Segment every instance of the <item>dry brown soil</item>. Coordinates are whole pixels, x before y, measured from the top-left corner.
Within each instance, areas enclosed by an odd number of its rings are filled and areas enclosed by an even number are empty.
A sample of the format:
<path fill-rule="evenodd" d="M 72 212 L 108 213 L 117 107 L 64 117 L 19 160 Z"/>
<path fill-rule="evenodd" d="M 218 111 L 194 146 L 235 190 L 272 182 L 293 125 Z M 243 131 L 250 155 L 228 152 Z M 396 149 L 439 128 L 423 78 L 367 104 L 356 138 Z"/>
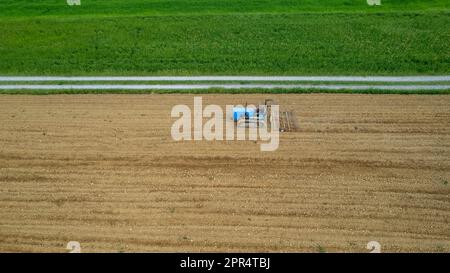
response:
<path fill-rule="evenodd" d="M 282 134 L 279 149 L 275 152 L 259 152 L 260 142 L 246 141 L 195 141 L 174 142 L 170 134 L 172 105 L 193 103 L 193 95 L 102 95 L 0 96 L 0 252 L 66 252 L 67 241 L 79 241 L 83 252 L 178 252 L 182 251 L 367 252 L 366 244 L 373 239 L 381 244 L 383 252 L 450 252 L 450 96 L 400 95 L 347 95 L 315 94 L 311 95 L 203 95 L 204 104 L 230 104 L 258 102 L 266 98 L 275 98 L 283 109 L 294 111 L 301 127 L 300 132 Z"/>

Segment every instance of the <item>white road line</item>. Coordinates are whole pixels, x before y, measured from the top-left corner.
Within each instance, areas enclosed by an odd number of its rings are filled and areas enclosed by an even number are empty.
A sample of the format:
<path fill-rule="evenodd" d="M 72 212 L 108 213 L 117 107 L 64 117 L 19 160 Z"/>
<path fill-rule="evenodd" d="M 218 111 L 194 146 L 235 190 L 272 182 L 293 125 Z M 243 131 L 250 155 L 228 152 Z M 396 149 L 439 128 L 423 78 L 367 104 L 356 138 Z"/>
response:
<path fill-rule="evenodd" d="M 199 84 L 183 85 L 177 84 L 155 85 L 118 85 L 105 84 L 103 85 L 0 85 L 0 90 L 185 90 L 208 89 L 216 88 L 221 89 L 311 89 L 334 90 L 406 90 L 445 90 L 450 89 L 450 85 L 312 85 L 306 84 L 296 85 L 274 84 Z"/>
<path fill-rule="evenodd" d="M 98 76 L 88 77 L 64 77 L 42 76 L 0 76 L 0 82 L 22 82 L 26 81 L 35 82 L 68 81 L 80 82 L 85 81 L 106 81 L 110 82 L 119 81 L 181 81 L 185 82 L 194 81 L 244 81 L 248 82 L 255 81 L 266 82 L 270 81 L 289 82 L 373 82 L 445 82 L 450 81 L 450 76 L 445 75 L 443 76 L 400 76 L 396 77 L 386 76 L 149 76 L 137 77 L 133 76 L 127 77 L 120 76 L 116 77 L 105 76 L 97 77 Z"/>

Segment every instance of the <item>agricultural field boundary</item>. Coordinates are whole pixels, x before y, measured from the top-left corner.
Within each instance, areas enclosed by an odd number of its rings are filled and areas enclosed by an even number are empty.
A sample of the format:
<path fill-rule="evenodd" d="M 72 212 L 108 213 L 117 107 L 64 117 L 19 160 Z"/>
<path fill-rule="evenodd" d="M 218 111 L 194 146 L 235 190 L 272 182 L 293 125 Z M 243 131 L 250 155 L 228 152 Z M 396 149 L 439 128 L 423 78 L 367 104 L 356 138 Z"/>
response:
<path fill-rule="evenodd" d="M 326 82 L 435 82 L 450 81 L 450 76 L 442 75 L 444 76 L 131 76 L 127 77 L 117 76 L 93 76 L 85 77 L 75 76 L 71 77 L 59 76 L 0 76 L 0 82 L 27 81 L 41 82 L 58 81 L 280 81 L 299 82 L 303 81 Z"/>
<path fill-rule="evenodd" d="M 70 77 L 32 76 L 28 77 L 18 76 L 6 76 L 0 77 L 0 93 L 7 94 L 37 94 L 58 93 L 94 93 L 99 90 L 103 92 L 121 92 L 150 91 L 167 92 L 200 91 L 207 93 L 236 91 L 243 90 L 248 91 L 281 93 L 288 91 L 301 93 L 305 91 L 314 92 L 332 91 L 349 93 L 365 91 L 369 93 L 379 92 L 384 93 L 388 91 L 394 92 L 439 91 L 439 93 L 450 91 L 450 76 L 391 76 L 387 77 L 379 76 L 189 76 L 146 76 L 140 77 L 136 76 L 126 77 L 122 76 L 116 77 L 110 76 Z"/>

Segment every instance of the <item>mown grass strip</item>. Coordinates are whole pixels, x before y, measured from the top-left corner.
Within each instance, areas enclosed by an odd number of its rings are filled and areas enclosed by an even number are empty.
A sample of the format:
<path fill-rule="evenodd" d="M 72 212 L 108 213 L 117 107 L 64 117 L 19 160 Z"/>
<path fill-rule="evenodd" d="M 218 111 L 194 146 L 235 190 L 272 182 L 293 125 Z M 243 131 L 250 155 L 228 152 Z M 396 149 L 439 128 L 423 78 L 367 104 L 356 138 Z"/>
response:
<path fill-rule="evenodd" d="M 0 95 L 58 95 L 65 94 L 69 95 L 74 94 L 310 94 L 314 93 L 337 94 L 391 94 L 414 95 L 450 95 L 450 89 L 444 90 L 376 90 L 372 89 L 360 90 L 354 90 L 342 89 L 338 90 L 316 89 L 246 89 L 245 91 L 233 89 L 202 89 L 198 90 L 119 90 L 0 90 Z"/>
<path fill-rule="evenodd" d="M 139 82 L 225 82 L 304 82 L 308 81 L 313 82 L 388 82 L 392 83 L 413 82 L 450 82 L 450 76 L 441 75 L 439 76 L 395 76 L 386 77 L 374 76 L 291 76 L 245 76 L 240 76 L 131 76 L 127 77 L 115 76 L 92 76 L 88 77 L 72 76 L 5 76 L 0 76 L 0 82 L 88 82 Z"/>

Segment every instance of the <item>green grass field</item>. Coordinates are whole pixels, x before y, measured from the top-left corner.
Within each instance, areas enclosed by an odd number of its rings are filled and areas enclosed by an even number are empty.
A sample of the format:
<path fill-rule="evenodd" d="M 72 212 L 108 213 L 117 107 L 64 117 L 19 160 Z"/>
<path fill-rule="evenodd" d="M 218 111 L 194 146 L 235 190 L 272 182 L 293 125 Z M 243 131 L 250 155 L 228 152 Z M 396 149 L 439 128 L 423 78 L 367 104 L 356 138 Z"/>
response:
<path fill-rule="evenodd" d="M 0 5 L 2 12 L 0 17 L 48 17 L 85 16 L 92 17 L 105 16 L 182 15 L 234 14 L 239 13 L 297 13 L 312 12 L 325 13 L 348 12 L 380 12 L 403 11 L 441 11 L 449 8 L 449 2 L 444 0 L 382 0 L 382 5 L 378 7 L 370 7 L 365 0 L 125 0 L 81 0 L 81 6 L 68 8 L 65 0 L 1 0 Z"/>
<path fill-rule="evenodd" d="M 382 1 L 382 6 L 368 6 L 365 0 L 221 0 L 140 0 L 118 1 L 81 0 L 81 6 L 68 6 L 65 0 L 26 1 L 22 0 L 0 0 L 0 75 L 243 75 L 387 75 L 450 74 L 450 2 L 441 0 Z"/>

